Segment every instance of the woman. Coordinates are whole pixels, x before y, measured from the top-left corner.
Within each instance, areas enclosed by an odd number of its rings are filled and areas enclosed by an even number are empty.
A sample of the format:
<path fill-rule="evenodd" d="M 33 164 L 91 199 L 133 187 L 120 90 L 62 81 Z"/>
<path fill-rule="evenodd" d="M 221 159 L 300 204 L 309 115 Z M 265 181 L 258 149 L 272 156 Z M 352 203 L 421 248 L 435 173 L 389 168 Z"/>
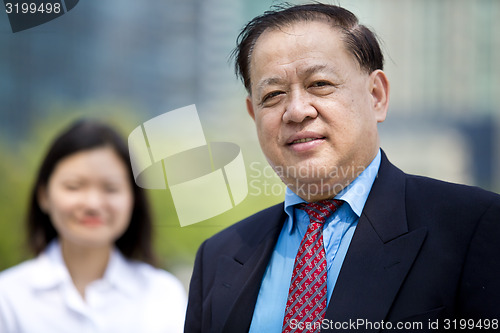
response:
<path fill-rule="evenodd" d="M 0 273 L 0 332 L 169 332 L 182 332 L 186 303 L 185 291 L 179 281 L 167 272 L 151 266 L 153 255 L 151 247 L 151 220 L 144 191 L 135 185 L 131 170 L 127 146 L 121 137 L 110 127 L 93 121 L 79 121 L 56 139 L 50 148 L 41 166 L 32 194 L 28 217 L 28 241 L 36 257 Z"/>

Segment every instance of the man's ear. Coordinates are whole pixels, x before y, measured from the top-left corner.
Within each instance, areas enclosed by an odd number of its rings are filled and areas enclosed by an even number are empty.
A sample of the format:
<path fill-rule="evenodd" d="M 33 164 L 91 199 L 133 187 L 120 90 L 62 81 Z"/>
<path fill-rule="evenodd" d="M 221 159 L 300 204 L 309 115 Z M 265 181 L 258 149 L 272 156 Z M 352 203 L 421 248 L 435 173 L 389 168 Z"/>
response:
<path fill-rule="evenodd" d="M 48 214 L 49 209 L 48 196 L 46 186 L 43 186 L 43 185 L 39 187 L 37 191 L 37 200 L 41 210 L 45 213 Z"/>
<path fill-rule="evenodd" d="M 254 121 L 255 121 L 255 115 L 250 95 L 248 95 L 246 99 L 246 105 L 248 114 L 251 116 Z"/>
<path fill-rule="evenodd" d="M 375 116 L 378 123 L 383 122 L 386 118 L 389 102 L 390 85 L 388 80 L 385 74 L 382 70 L 374 70 L 370 75 L 370 91 L 372 98 L 372 107 L 375 112 Z"/>

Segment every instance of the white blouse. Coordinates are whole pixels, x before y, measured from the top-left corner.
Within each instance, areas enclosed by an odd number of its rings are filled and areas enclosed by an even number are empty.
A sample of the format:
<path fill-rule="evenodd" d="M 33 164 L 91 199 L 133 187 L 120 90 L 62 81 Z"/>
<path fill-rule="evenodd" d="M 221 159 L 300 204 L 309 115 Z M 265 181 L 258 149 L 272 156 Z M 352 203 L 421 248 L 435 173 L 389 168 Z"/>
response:
<path fill-rule="evenodd" d="M 184 287 L 174 276 L 163 270 L 155 268 L 147 264 L 128 260 L 116 248 L 113 252 L 103 278 L 87 285 L 84 301 L 73 284 L 63 260 L 59 244 L 53 241 L 43 253 L 36 258 L 22 263 L 0 273 L 0 333 L 95 332 L 109 333 L 114 332 L 145 332 L 149 333 L 160 332 L 182 332 L 187 302 Z"/>

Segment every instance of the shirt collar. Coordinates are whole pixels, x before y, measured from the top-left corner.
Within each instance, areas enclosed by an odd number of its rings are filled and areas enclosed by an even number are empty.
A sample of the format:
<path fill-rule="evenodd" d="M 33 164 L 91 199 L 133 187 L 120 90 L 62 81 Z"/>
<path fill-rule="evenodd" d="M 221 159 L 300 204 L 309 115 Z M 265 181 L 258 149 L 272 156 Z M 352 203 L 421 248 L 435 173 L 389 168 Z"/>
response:
<path fill-rule="evenodd" d="M 36 288 L 41 290 L 54 288 L 59 285 L 72 282 L 71 278 L 64 262 L 59 242 L 55 239 L 47 247 L 36 259 L 36 271 L 32 279 L 32 285 Z M 144 282 L 141 277 L 134 268 L 134 265 L 140 265 L 140 263 L 129 262 L 118 249 L 114 248 L 112 252 L 105 272 L 103 278 L 92 282 L 114 287 L 128 294 L 134 295 L 140 292 L 139 286 L 142 286 Z"/>
<path fill-rule="evenodd" d="M 139 287 L 144 285 L 145 281 L 142 281 L 139 271 L 134 269 L 135 265 L 141 265 L 141 263 L 135 263 L 124 257 L 122 253 L 118 249 L 114 248 L 111 255 L 108 265 L 103 277 L 100 281 L 107 283 L 128 294 L 133 295 L 141 292 Z"/>
<path fill-rule="evenodd" d="M 37 289 L 50 289 L 59 285 L 62 284 L 71 282 L 71 278 L 64 263 L 58 240 L 54 240 L 48 244 L 46 248 L 35 260 L 35 271 L 32 277 L 32 285 Z"/>
<path fill-rule="evenodd" d="M 338 194 L 335 197 L 335 199 L 342 200 L 349 205 L 352 210 L 359 218 L 361 214 L 376 177 L 377 176 L 381 161 L 381 153 L 379 148 L 376 156 L 364 171 Z M 287 186 L 285 194 L 284 210 L 293 222 L 294 211 L 294 206 L 298 204 L 306 202 L 291 190 Z M 290 233 L 293 226 L 292 222 L 289 226 Z"/>
<path fill-rule="evenodd" d="M 342 200 L 348 203 L 351 208 L 358 217 L 360 217 L 365 204 L 374 182 L 378 173 L 381 161 L 381 154 L 380 148 L 376 156 L 364 171 L 352 182 L 337 195 L 334 199 Z"/>

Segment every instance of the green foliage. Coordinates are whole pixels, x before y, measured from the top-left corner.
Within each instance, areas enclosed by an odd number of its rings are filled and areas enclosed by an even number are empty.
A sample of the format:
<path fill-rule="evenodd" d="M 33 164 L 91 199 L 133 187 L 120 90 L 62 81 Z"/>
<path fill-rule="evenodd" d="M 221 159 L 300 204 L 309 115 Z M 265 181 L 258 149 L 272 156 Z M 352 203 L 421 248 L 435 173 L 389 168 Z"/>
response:
<path fill-rule="evenodd" d="M 0 189 L 0 210 L 3 216 L 0 220 L 0 270 L 13 265 L 25 258 L 26 254 L 23 250 L 23 226 L 22 224 L 25 207 L 27 188 L 27 182 L 25 178 L 25 165 L 23 165 L 17 155 L 13 154 L 4 143 L 0 143 L 0 153 L 2 157 L 0 161 L 0 173 L 2 177 Z"/>

